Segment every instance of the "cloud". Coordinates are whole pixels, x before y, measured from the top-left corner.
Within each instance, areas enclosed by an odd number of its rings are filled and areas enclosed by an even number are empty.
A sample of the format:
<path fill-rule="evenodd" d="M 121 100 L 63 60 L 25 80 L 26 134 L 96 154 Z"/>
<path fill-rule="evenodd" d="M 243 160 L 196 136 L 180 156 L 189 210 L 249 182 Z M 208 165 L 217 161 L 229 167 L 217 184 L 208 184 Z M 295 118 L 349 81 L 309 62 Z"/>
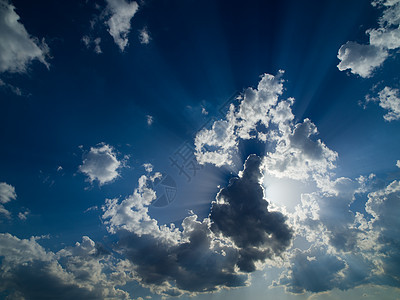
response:
<path fill-rule="evenodd" d="M 216 291 L 221 289 L 248 285 L 248 273 L 256 270 L 256 264 L 261 265 L 267 258 L 272 259 L 280 254 L 290 245 L 292 234 L 285 222 L 286 218 L 279 212 L 268 212 L 268 203 L 263 197 L 263 190 L 261 184 L 261 158 L 250 155 L 245 164 L 244 169 L 238 178 L 232 179 L 228 187 L 221 189 L 212 205 L 210 216 L 200 221 L 195 214 L 186 217 L 181 224 L 182 230 L 177 229 L 173 224 L 160 226 L 148 213 L 148 207 L 157 197 L 151 187 L 153 182 L 160 179 L 160 174 L 141 176 L 137 187 L 132 195 L 119 202 L 118 199 L 107 200 L 103 208 L 103 218 L 109 232 L 119 234 L 119 240 L 115 250 L 124 255 L 132 264 L 136 279 L 141 285 L 150 288 L 152 292 L 168 296 L 178 296 L 186 293 L 192 294 Z"/>
<path fill-rule="evenodd" d="M 268 152 L 265 161 L 265 168 L 266 172 L 279 178 L 288 178 L 300 180 L 307 179 L 311 176 L 316 180 L 319 175 L 323 175 L 335 167 L 334 163 L 337 157 L 337 153 L 328 148 L 321 140 L 315 140 L 311 137 L 318 133 L 317 128 L 309 119 L 305 119 L 302 123 L 298 123 L 291 129 L 287 130 L 280 136 L 276 136 L 277 143 L 274 151 Z"/>
<path fill-rule="evenodd" d="M 374 102 L 378 102 L 380 107 L 388 111 L 383 117 L 388 122 L 400 119 L 400 94 L 398 89 L 394 89 L 387 86 L 379 92 L 377 97 L 372 97 L 368 95 L 366 97 L 366 103 L 373 101 Z"/>
<path fill-rule="evenodd" d="M 286 223 L 286 219 L 281 212 L 268 212 L 268 203 L 263 197 L 261 158 L 255 155 L 251 155 L 246 160 L 243 172 L 237 177 L 231 179 L 228 187 L 221 189 L 212 205 L 210 214 L 211 226 L 211 230 L 215 233 L 230 238 L 239 249 L 239 256 L 238 266 L 242 271 L 251 272 L 256 269 L 255 262 L 259 261 L 263 261 L 267 258 L 271 258 L 274 254 L 279 255 L 291 244 L 292 233 Z"/>
<path fill-rule="evenodd" d="M 0 203 L 4 204 L 16 199 L 17 195 L 13 186 L 8 184 L 4 182 L 1 182 L 0 185 Z"/>
<path fill-rule="evenodd" d="M 115 42 L 119 47 L 122 52 L 128 44 L 128 35 L 130 31 L 131 27 L 130 22 L 133 17 L 137 11 L 139 6 L 135 1 L 131 2 L 123 0 L 107 0 L 107 5 L 106 9 L 107 13 L 111 15 L 106 23 L 108 27 L 108 31 L 113 38 Z"/>
<path fill-rule="evenodd" d="M 360 75 L 362 77 L 366 78 L 371 76 L 373 70 L 382 65 L 388 56 L 388 52 L 383 48 L 372 45 L 365 45 L 350 41 L 340 47 L 337 58 L 339 58 L 340 62 L 337 66 L 340 71 L 350 69 L 351 73 Z"/>
<path fill-rule="evenodd" d="M 102 38 L 98 37 L 94 39 L 93 39 L 90 37 L 86 35 L 82 37 L 82 41 L 85 45 L 88 50 L 93 44 L 94 48 L 93 49 L 95 53 L 100 54 L 102 53 L 101 46 L 100 48 L 101 39 Z"/>
<path fill-rule="evenodd" d="M 122 285 L 126 283 L 127 275 L 121 267 L 121 261 L 115 261 L 89 238 L 84 236 L 81 243 L 76 243 L 75 247 L 68 247 L 55 253 L 46 250 L 37 242 L 38 238 L 20 239 L 8 233 L 2 234 L 0 236 L 0 254 L 2 261 L 0 272 L 0 291 L 11 298 L 16 299 L 42 299 L 46 298 L 61 299 L 100 299 L 111 298 L 128 299 L 128 294 L 124 291 L 117 289 L 115 285 Z"/>
<path fill-rule="evenodd" d="M 147 125 L 150 126 L 153 124 L 154 120 L 153 116 L 149 115 L 146 115 L 146 117 Z"/>
<path fill-rule="evenodd" d="M 151 39 L 149 32 L 147 28 L 147 27 L 142 28 L 144 29 L 139 30 L 139 39 L 141 44 L 149 44 Z"/>
<path fill-rule="evenodd" d="M 351 73 L 360 75 L 360 76 L 365 78 L 370 77 L 375 69 L 382 65 L 389 55 L 391 50 L 397 50 L 400 46 L 400 21 L 399 17 L 400 11 L 400 1 L 397 0 L 393 1 L 373 1 L 371 5 L 385 8 L 379 20 L 380 27 L 376 29 L 369 29 L 365 32 L 369 35 L 369 44 L 361 44 L 354 42 L 348 42 L 340 47 L 337 58 L 339 58 L 340 62 L 337 66 L 340 71 L 350 69 Z"/>
<path fill-rule="evenodd" d="M 299 180 L 304 180 L 312 176 L 316 181 L 318 176 L 326 176 L 329 171 L 335 167 L 334 163 L 337 157 L 337 153 L 328 148 L 322 141 L 314 138 L 318 132 L 317 127 L 307 118 L 301 123 L 293 123 L 294 117 L 291 108 L 294 102 L 294 98 L 281 99 L 283 91 L 283 81 L 282 76 L 284 72 L 280 71 L 276 77 L 267 73 L 263 75 L 256 89 L 250 88 L 246 89 L 236 108 L 232 103 L 225 118 L 214 122 L 211 129 L 204 129 L 197 133 L 195 140 L 195 153 L 197 161 L 201 164 L 210 163 L 218 167 L 233 164 L 234 159 L 237 155 L 239 142 L 251 139 L 255 139 L 266 144 L 268 151 L 265 161 L 265 168 L 266 172 L 279 178 L 289 178 Z"/>
<path fill-rule="evenodd" d="M 0 72 L 21 73 L 25 73 L 32 61 L 37 60 L 44 64 L 48 69 L 49 65 L 46 59 L 49 49 L 43 39 L 41 42 L 35 37 L 30 36 L 23 24 L 19 21 L 20 19 L 19 15 L 15 12 L 15 7 L 7 0 L 1 0 L 0 3 Z"/>
<path fill-rule="evenodd" d="M 400 183 L 396 180 L 385 186 L 381 187 L 373 174 L 367 177 L 360 177 L 356 180 L 341 177 L 331 182 L 331 192 L 316 192 L 309 194 L 303 194 L 301 204 L 296 207 L 296 213 L 291 217 L 297 237 L 305 237 L 309 243 L 304 250 L 293 248 L 289 257 L 289 268 L 283 272 L 279 281 L 276 285 L 284 285 L 289 292 L 298 293 L 310 292 L 317 293 L 327 291 L 337 288 L 344 290 L 367 284 L 400 287 L 399 271 L 400 244 L 398 239 L 400 224 L 397 216 L 400 211 L 398 200 L 400 196 Z M 356 198 L 360 199 L 366 195 L 365 210 L 366 214 L 352 210 L 351 205 Z"/>
<path fill-rule="evenodd" d="M 4 182 L 0 182 L 0 215 L 2 215 L 9 219 L 10 217 L 11 219 L 11 213 L 5 208 L 3 204 L 5 204 L 17 198 L 17 195 L 13 186 L 8 184 Z"/>
<path fill-rule="evenodd" d="M 282 94 L 283 82 L 281 78 L 283 71 L 280 71 L 278 75 L 274 76 L 269 74 L 264 74 L 258 84 L 257 89 L 247 88 L 240 99 L 238 107 L 231 104 L 225 118 L 214 122 L 211 129 L 204 129 L 197 133 L 195 140 L 195 145 L 196 149 L 195 153 L 197 161 L 201 164 L 210 163 L 219 167 L 233 164 L 234 156 L 237 155 L 239 139 L 249 139 L 256 138 L 264 142 L 266 141 L 266 134 L 256 129 L 261 126 L 268 128 L 270 122 L 274 117 L 279 115 L 275 107 L 278 101 L 278 97 Z"/>
<path fill-rule="evenodd" d="M 88 180 L 92 183 L 97 180 L 101 186 L 114 180 L 120 176 L 118 171 L 124 165 L 117 158 L 113 147 L 104 143 L 101 143 L 94 147 L 91 147 L 89 152 L 85 154 L 83 160 L 82 165 L 79 166 L 79 171 L 83 173 L 88 176 Z"/>

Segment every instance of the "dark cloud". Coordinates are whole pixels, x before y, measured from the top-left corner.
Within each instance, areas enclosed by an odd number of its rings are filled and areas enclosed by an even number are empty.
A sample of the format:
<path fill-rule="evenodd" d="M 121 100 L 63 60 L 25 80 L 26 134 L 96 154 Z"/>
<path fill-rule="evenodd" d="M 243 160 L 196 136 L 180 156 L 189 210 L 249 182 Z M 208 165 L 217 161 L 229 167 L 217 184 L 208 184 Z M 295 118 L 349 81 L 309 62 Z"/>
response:
<path fill-rule="evenodd" d="M 9 276 L 2 278 L 1 286 L 3 290 L 15 291 L 9 295 L 9 299 L 30 299 L 34 300 L 51 299 L 103 299 L 102 294 L 97 290 L 90 291 L 89 289 L 81 287 L 74 283 L 68 282 L 67 276 L 59 276 L 62 274 L 57 274 L 57 268 L 53 263 L 36 260 L 30 263 L 18 265 Z"/>
<path fill-rule="evenodd" d="M 138 236 L 130 232 L 125 232 L 118 243 L 119 248 L 123 253 L 133 264 L 138 281 L 145 286 L 150 287 L 153 291 L 168 295 L 181 295 L 184 291 L 191 292 L 208 292 L 217 290 L 223 287 L 237 287 L 246 285 L 247 275 L 239 274 L 234 270 L 238 257 L 237 250 L 224 246 L 219 246 L 214 243 L 207 222 L 197 222 L 194 215 L 185 219 L 183 223 L 186 242 L 175 244 L 164 243 L 157 238 L 150 235 Z"/>
<path fill-rule="evenodd" d="M 263 188 L 261 184 L 262 174 L 260 170 L 262 159 L 255 155 L 250 155 L 246 161 L 244 169 L 241 177 L 233 178 L 227 187 L 222 189 L 217 196 L 217 201 L 213 203 L 210 215 L 211 224 L 211 228 L 214 233 L 230 238 L 240 250 L 239 266 L 242 271 L 250 272 L 255 270 L 254 262 L 259 261 L 263 261 L 274 254 L 279 255 L 291 244 L 292 232 L 285 222 L 286 218 L 281 212 L 268 212 L 268 203 L 263 197 Z"/>
<path fill-rule="evenodd" d="M 306 291 L 315 292 L 321 292 L 330 290 L 337 286 L 338 274 L 341 271 L 345 268 L 346 264 L 335 256 L 324 253 L 321 253 L 322 250 L 318 248 L 313 248 L 307 251 L 301 251 L 297 249 L 294 256 L 290 270 L 290 274 L 281 278 L 280 283 L 287 286 L 287 290 L 293 293 L 302 293 Z"/>

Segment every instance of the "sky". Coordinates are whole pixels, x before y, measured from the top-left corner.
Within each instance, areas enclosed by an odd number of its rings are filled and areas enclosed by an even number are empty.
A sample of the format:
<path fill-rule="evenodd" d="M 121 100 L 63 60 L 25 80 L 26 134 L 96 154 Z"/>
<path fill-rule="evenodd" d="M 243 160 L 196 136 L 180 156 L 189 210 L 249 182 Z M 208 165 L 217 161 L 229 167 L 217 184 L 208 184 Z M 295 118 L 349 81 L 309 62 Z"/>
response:
<path fill-rule="evenodd" d="M 48 1 L 0 0 L 0 299 L 247 299 L 329 300 L 338 299 L 400 299 L 400 79 L 400 0 L 212 1 L 116 0 Z"/>

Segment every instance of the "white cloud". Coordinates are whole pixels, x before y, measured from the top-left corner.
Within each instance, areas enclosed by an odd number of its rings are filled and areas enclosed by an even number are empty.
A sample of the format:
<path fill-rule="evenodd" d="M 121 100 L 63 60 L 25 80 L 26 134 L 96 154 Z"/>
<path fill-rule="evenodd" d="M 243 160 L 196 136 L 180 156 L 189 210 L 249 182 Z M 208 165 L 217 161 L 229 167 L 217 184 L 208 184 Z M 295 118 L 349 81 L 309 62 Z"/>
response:
<path fill-rule="evenodd" d="M 107 4 L 108 4 L 106 9 L 111 16 L 107 21 L 108 31 L 113 38 L 115 42 L 119 47 L 122 52 L 128 44 L 128 35 L 130 31 L 131 27 L 130 22 L 133 17 L 138 9 L 138 4 L 135 2 L 128 2 L 124 0 L 107 0 Z"/>
<path fill-rule="evenodd" d="M 119 170 L 123 164 L 117 159 L 116 154 L 113 147 L 107 144 L 101 143 L 95 147 L 91 147 L 89 152 L 85 155 L 82 163 L 79 167 L 79 171 L 83 173 L 88 176 L 89 181 L 92 183 L 97 180 L 101 186 L 114 180 L 119 177 Z"/>
<path fill-rule="evenodd" d="M 237 138 L 235 132 L 235 122 L 234 107 L 232 105 L 230 110 L 226 116 L 226 120 L 221 120 L 214 122 L 211 129 L 204 129 L 197 133 L 194 144 L 196 150 L 195 154 L 197 161 L 201 164 L 210 163 L 219 167 L 225 165 L 231 165 L 233 162 L 233 157 L 237 151 Z"/>
<path fill-rule="evenodd" d="M 263 75 L 256 89 L 250 88 L 246 89 L 236 108 L 232 103 L 225 119 L 214 122 L 211 129 L 204 129 L 197 133 L 195 140 L 196 151 L 195 153 L 197 161 L 202 164 L 211 163 L 219 167 L 225 165 L 232 165 L 238 150 L 238 144 L 241 140 L 256 139 L 265 143 L 269 150 L 264 161 L 266 172 L 279 178 L 290 178 L 299 180 L 308 179 L 311 175 L 316 181 L 318 176 L 324 176 L 335 167 L 334 163 L 337 157 L 337 153 L 328 148 L 322 141 L 314 138 L 317 133 L 317 127 L 307 118 L 301 123 L 293 124 L 294 117 L 291 108 L 294 102 L 294 98 L 280 99 L 283 92 L 283 81 L 282 77 L 283 71 L 279 71 L 277 76 L 267 74 Z"/>
<path fill-rule="evenodd" d="M 396 165 L 399 169 L 400 167 L 400 160 L 397 160 Z"/>
<path fill-rule="evenodd" d="M 400 118 L 400 94 L 398 89 L 395 89 L 388 87 L 383 88 L 378 94 L 378 97 L 374 98 L 375 97 L 366 96 L 366 101 L 368 102 L 372 101 L 379 102 L 379 106 L 388 111 L 388 113 L 387 113 L 383 116 L 385 120 L 391 122 L 389 121 L 399 120 Z"/>
<path fill-rule="evenodd" d="M 149 44 L 151 39 L 149 32 L 147 28 L 147 27 L 142 28 L 144 29 L 139 30 L 139 39 L 141 44 Z"/>
<path fill-rule="evenodd" d="M 337 66 L 340 71 L 350 69 L 351 73 L 360 75 L 360 76 L 365 78 L 370 77 L 375 69 L 382 65 L 389 55 L 389 51 L 398 49 L 400 46 L 400 17 L 400 1 L 396 0 L 391 1 L 373 1 L 372 6 L 379 6 L 384 8 L 383 14 L 379 20 L 380 27 L 376 29 L 369 29 L 365 32 L 369 35 L 369 44 L 359 44 L 355 42 L 348 42 L 340 47 L 337 57 L 342 61 Z"/>
<path fill-rule="evenodd" d="M 340 47 L 337 58 L 342 61 L 337 66 L 340 71 L 350 69 L 351 73 L 360 75 L 362 77 L 366 78 L 371 76 L 373 70 L 381 65 L 385 61 L 388 56 L 388 52 L 383 48 L 372 45 L 367 45 L 359 44 L 355 42 L 348 42 Z"/>
<path fill-rule="evenodd" d="M 19 15 L 15 12 L 15 8 L 8 0 L 1 0 L 0 3 L 0 72 L 22 73 L 26 72 L 28 67 L 32 61 L 37 60 L 49 67 L 46 57 L 49 51 L 47 44 L 42 39 L 42 43 L 35 37 L 30 36 L 23 24 L 19 21 L 20 19 Z"/>
<path fill-rule="evenodd" d="M 4 204 L 16 199 L 17 195 L 13 186 L 8 184 L 4 182 L 1 182 L 0 185 L 0 203 Z"/>
<path fill-rule="evenodd" d="M 146 115 L 146 121 L 148 126 L 151 126 L 153 124 L 154 120 L 153 116 L 149 115 Z"/>
<path fill-rule="evenodd" d="M 265 160 L 265 168 L 266 172 L 280 178 L 288 178 L 302 180 L 307 179 L 311 176 L 312 178 L 316 179 L 321 175 L 327 174 L 327 172 L 335 167 L 334 163 L 337 157 L 337 153 L 331 150 L 320 140 L 313 140 L 311 137 L 317 134 L 317 128 L 309 119 L 305 119 L 303 123 L 299 123 L 295 125 L 291 132 L 285 133 L 277 138 L 277 144 L 274 151 L 267 153 Z"/>

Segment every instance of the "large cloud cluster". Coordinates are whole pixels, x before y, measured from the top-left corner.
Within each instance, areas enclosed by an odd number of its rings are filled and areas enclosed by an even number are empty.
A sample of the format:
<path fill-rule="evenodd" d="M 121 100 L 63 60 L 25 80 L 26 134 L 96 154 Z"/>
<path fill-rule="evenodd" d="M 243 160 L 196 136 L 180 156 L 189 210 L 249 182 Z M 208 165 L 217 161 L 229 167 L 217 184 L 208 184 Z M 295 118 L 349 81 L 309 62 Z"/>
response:
<path fill-rule="evenodd" d="M 138 282 L 155 292 L 165 295 L 179 295 L 186 293 L 208 292 L 226 288 L 243 286 L 247 284 L 248 274 L 256 269 L 256 265 L 262 265 L 267 258 L 272 259 L 280 254 L 291 244 L 292 232 L 287 225 L 285 216 L 279 212 L 269 212 L 268 203 L 263 197 L 261 165 L 262 159 L 256 156 L 250 156 L 246 161 L 243 172 L 236 178 L 232 179 L 228 187 L 221 189 L 216 199 L 212 204 L 210 216 L 201 221 L 193 214 L 182 221 L 182 231 L 174 226 L 159 226 L 157 222 L 148 215 L 148 206 L 156 197 L 155 192 L 148 186 L 160 175 L 142 176 L 139 180 L 139 185 L 132 195 L 119 203 L 117 199 L 107 201 L 103 208 L 104 212 L 103 217 L 111 233 L 118 233 L 120 237 L 115 250 L 121 253 L 130 260 Z"/>
<path fill-rule="evenodd" d="M 211 129 L 203 129 L 195 136 L 196 156 L 199 164 L 210 163 L 216 166 L 231 165 L 238 150 L 238 145 L 240 141 L 255 139 L 266 143 L 268 151 L 264 162 L 266 172 L 279 178 L 306 179 L 313 175 L 315 179 L 324 176 L 335 167 L 334 163 L 337 157 L 337 153 L 328 148 L 321 140 L 313 138 L 318 133 L 317 128 L 308 118 L 299 123 L 294 123 L 294 117 L 291 108 L 294 102 L 294 98 L 281 99 L 283 92 L 283 70 L 276 76 L 268 74 L 263 75 L 256 89 L 250 88 L 246 89 L 237 107 L 232 104 L 225 118 L 214 122 Z"/>
<path fill-rule="evenodd" d="M 123 286 L 130 277 L 130 272 L 125 270 L 124 261 L 113 258 L 98 245 L 89 238 L 84 236 L 81 243 L 76 243 L 75 247 L 65 248 L 56 253 L 45 250 L 38 242 L 38 238 L 20 239 L 10 234 L 0 234 L 0 255 L 1 259 L 0 276 L 0 291 L 5 292 L 12 299 L 129 299 L 128 294 L 115 286 Z"/>
<path fill-rule="evenodd" d="M 296 212 L 293 216 L 295 229 L 298 237 L 306 237 L 310 244 L 308 248 L 292 250 L 288 271 L 284 271 L 278 284 L 285 286 L 287 290 L 295 293 L 328 291 L 337 288 L 344 290 L 367 284 L 385 285 L 399 287 L 400 283 L 399 278 L 399 221 L 397 216 L 400 212 L 399 200 L 400 196 L 400 184 L 396 180 L 378 189 L 376 177 L 372 175 L 367 178 L 361 176 L 356 181 L 348 178 L 338 178 L 332 184 L 336 193 L 326 193 L 317 192 L 310 194 L 303 194 L 301 203 L 296 208 Z M 364 209 L 366 213 L 356 212 L 349 207 L 357 197 L 366 197 Z"/>

